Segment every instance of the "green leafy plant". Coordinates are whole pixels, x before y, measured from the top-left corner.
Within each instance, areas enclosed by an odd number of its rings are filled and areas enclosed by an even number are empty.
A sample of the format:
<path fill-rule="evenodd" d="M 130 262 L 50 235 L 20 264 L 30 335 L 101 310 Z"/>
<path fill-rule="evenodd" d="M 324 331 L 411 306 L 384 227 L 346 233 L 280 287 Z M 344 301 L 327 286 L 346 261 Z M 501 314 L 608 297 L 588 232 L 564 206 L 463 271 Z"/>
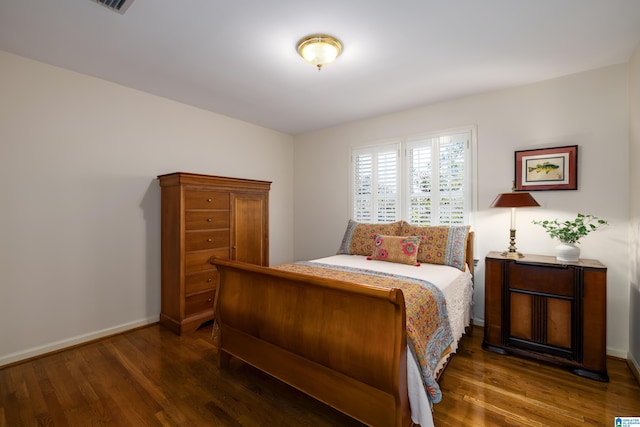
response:
<path fill-rule="evenodd" d="M 563 242 L 572 243 L 578 243 L 581 238 L 603 226 L 608 225 L 608 222 L 593 215 L 578 213 L 576 218 L 570 222 L 569 220 L 560 223 L 557 219 L 552 221 L 546 220 L 540 221 L 534 220 L 533 223 L 542 226 L 552 238 L 556 238 Z"/>

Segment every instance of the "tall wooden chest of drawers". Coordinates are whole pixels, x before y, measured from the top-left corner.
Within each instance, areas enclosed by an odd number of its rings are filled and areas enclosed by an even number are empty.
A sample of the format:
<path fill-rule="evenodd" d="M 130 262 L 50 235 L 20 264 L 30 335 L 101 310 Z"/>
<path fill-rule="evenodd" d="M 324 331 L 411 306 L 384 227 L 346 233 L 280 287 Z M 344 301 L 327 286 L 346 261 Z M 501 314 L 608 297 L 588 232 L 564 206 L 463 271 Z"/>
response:
<path fill-rule="evenodd" d="M 601 381 L 608 381 L 606 357 L 606 266 L 595 260 L 580 259 L 577 263 L 561 263 L 551 256 L 528 255 L 520 259 L 507 259 L 497 252 L 490 252 L 485 259 L 485 320 L 483 348 L 503 354 L 510 353 L 557 364 L 570 369 L 576 374 Z"/>
<path fill-rule="evenodd" d="M 269 262 L 268 217 L 268 195 L 271 182 L 177 172 L 158 177 L 161 188 L 161 306 L 160 323 L 177 333 L 192 332 L 204 323 L 214 318 L 214 302 L 219 273 L 209 261 L 214 256 L 267 266 Z"/>

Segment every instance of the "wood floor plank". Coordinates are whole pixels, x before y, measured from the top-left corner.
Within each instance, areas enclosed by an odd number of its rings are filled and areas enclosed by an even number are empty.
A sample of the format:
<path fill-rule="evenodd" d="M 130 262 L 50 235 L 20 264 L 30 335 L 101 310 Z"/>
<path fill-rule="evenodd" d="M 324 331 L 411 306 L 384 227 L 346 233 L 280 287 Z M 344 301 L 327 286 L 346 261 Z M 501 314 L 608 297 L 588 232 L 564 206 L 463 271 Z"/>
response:
<path fill-rule="evenodd" d="M 37 426 L 46 426 L 65 425 L 67 422 L 65 414 L 65 409 L 59 400 L 54 383 L 48 374 L 48 367 L 57 364 L 61 354 L 55 354 L 49 358 L 36 360 L 33 366 L 35 375 L 38 381 L 38 386 L 41 393 L 46 404 L 46 412 L 35 414 L 38 422 Z M 28 406 L 23 409 L 30 410 L 30 401 Z"/>
<path fill-rule="evenodd" d="M 157 324 L 27 362 L 0 369 L 0 427 L 93 425 L 98 426 L 225 426 L 260 427 L 264 426 L 361 427 L 361 424 L 244 363 L 233 358 L 227 370 L 217 369 L 217 351 L 211 336 L 211 324 L 190 335 L 178 336 Z M 610 383 L 602 383 L 579 377 L 563 369 L 516 357 L 499 355 L 481 350 L 482 330 L 478 327 L 471 336 L 465 336 L 440 381 L 443 394 L 442 402 L 434 406 L 435 426 L 564 426 L 613 425 L 614 416 L 640 416 L 640 387 L 623 360 L 608 359 Z"/>
<path fill-rule="evenodd" d="M 4 372 L 0 371 L 0 392 L 2 396 L 7 395 L 7 400 L 2 404 L 0 408 L 3 412 L 3 417 L 6 420 L 17 420 L 26 424 L 36 425 L 37 421 L 37 415 L 43 412 L 42 407 L 32 409 L 29 400 L 29 391 L 24 379 L 24 366 L 19 367 L 23 369 L 16 369 L 11 372 Z M 29 404 L 29 408 L 25 407 Z"/>
<path fill-rule="evenodd" d="M 640 387 L 623 360 L 608 359 L 611 380 L 608 384 L 576 376 L 567 370 L 526 359 L 495 354 L 481 349 L 482 332 L 464 339 L 458 352 L 443 375 L 440 382 L 444 398 L 440 404 L 435 405 L 434 416 L 437 425 L 448 425 L 451 418 L 448 414 L 472 404 L 479 409 L 467 414 L 465 421 L 471 425 L 526 425 L 530 423 L 553 426 L 613 425 L 614 416 L 638 416 L 640 412 Z"/>

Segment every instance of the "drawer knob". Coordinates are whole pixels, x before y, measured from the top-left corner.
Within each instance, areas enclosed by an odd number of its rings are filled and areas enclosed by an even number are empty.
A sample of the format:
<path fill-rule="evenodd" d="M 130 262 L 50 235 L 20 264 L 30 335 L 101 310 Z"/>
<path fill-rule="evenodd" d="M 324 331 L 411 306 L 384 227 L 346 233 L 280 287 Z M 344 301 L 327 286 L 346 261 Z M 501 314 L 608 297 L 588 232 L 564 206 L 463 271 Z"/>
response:
<path fill-rule="evenodd" d="M 212 298 L 208 298 L 208 302 L 212 302 Z"/>
<path fill-rule="evenodd" d="M 212 278 L 208 278 L 207 281 L 209 283 L 213 282 L 212 281 Z"/>
<path fill-rule="evenodd" d="M 212 239 L 210 238 L 206 240 L 209 242 L 212 242 Z"/>
<path fill-rule="evenodd" d="M 212 200 L 213 199 L 209 198 L 208 197 L 207 202 L 211 203 L 209 202 L 212 202 Z"/>
<path fill-rule="evenodd" d="M 208 218 L 207 220 L 208 222 L 212 222 L 212 218 Z"/>

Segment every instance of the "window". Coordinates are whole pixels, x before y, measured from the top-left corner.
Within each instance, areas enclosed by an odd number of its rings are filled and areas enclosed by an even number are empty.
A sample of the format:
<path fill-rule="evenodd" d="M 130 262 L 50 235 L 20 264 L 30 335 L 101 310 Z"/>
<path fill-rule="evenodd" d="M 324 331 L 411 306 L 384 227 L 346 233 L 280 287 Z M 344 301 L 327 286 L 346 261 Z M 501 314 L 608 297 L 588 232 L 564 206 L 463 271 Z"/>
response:
<path fill-rule="evenodd" d="M 391 222 L 399 220 L 401 207 L 400 202 L 400 143 L 393 143 L 380 146 L 352 150 L 353 207 L 353 219 L 359 222 Z"/>
<path fill-rule="evenodd" d="M 352 199 L 353 219 L 360 222 L 391 222 L 403 219 L 415 225 L 461 225 L 469 223 L 473 197 L 473 130 L 468 128 L 421 136 L 371 147 L 352 149 Z"/>

